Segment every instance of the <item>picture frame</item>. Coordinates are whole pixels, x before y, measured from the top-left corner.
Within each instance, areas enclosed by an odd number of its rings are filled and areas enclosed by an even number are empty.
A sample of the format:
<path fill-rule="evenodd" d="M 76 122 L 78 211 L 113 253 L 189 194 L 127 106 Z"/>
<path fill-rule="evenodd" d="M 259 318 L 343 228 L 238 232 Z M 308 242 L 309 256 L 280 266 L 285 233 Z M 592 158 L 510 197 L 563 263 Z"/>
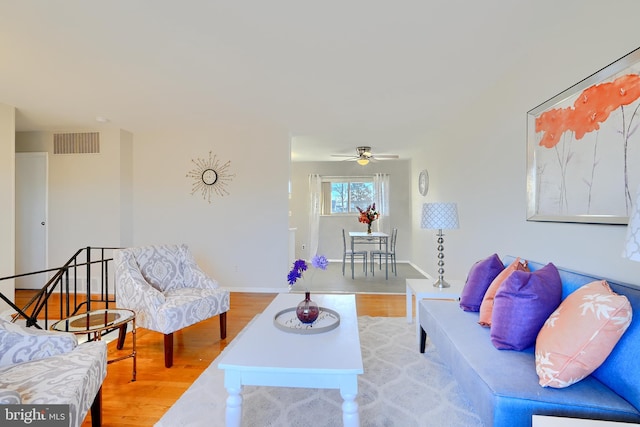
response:
<path fill-rule="evenodd" d="M 627 224 L 631 210 L 632 200 L 640 181 L 640 47 L 527 112 L 527 221 L 569 222 L 603 224 Z"/>

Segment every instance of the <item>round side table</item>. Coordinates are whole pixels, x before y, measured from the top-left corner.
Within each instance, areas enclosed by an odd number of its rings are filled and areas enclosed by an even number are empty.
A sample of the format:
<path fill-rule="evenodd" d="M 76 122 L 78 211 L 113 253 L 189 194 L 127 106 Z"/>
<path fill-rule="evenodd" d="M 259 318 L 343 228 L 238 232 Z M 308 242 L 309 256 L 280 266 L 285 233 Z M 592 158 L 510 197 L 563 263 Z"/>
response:
<path fill-rule="evenodd" d="M 64 332 L 69 332 L 78 335 L 89 334 L 89 340 L 94 341 L 101 340 L 102 336 L 107 332 L 115 329 L 119 329 L 119 334 L 117 348 L 121 349 L 123 345 L 128 323 L 132 322 L 132 353 L 123 356 L 108 360 L 108 364 L 129 358 L 133 358 L 133 372 L 132 381 L 136 381 L 136 313 L 128 309 L 98 309 L 72 316 L 58 321 L 51 325 L 50 329 L 55 331 Z"/>

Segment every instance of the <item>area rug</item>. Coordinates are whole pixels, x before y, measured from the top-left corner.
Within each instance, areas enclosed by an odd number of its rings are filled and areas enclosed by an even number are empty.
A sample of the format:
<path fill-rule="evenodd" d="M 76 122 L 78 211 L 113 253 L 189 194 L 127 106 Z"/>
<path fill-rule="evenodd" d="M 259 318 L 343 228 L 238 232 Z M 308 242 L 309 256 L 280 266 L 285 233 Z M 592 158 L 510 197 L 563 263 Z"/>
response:
<path fill-rule="evenodd" d="M 435 348 L 429 344 L 424 354 L 419 354 L 415 326 L 407 323 L 406 318 L 376 317 L 363 316 L 358 318 L 364 368 L 364 374 L 359 376 L 359 392 L 357 397 L 361 426 L 408 427 L 414 426 L 465 427 L 483 426 L 481 422 L 464 396 L 448 368 L 441 360 Z M 330 427 L 342 425 L 342 398 L 337 390 L 244 386 L 243 391 L 243 404 L 242 425 L 253 427 L 281 426 L 310 427 Z M 157 423 L 157 427 L 198 426 L 224 426 L 226 393 L 223 372 L 217 368 L 217 358 Z"/>
<path fill-rule="evenodd" d="M 376 263 L 374 276 L 369 270 L 366 276 L 363 272 L 361 263 L 356 263 L 354 278 L 351 277 L 350 262 L 345 267 L 345 275 L 342 274 L 342 261 L 335 262 L 331 261 L 325 271 L 317 271 L 313 276 L 313 280 L 304 280 L 299 284 L 313 293 L 365 293 L 388 294 L 398 294 L 405 295 L 406 289 L 406 279 L 423 279 L 427 278 L 410 263 L 402 262 L 397 263 L 397 275 L 389 269 L 389 276 L 386 280 L 384 262 L 382 268 Z M 300 286 L 296 286 L 293 290 L 300 290 Z"/>

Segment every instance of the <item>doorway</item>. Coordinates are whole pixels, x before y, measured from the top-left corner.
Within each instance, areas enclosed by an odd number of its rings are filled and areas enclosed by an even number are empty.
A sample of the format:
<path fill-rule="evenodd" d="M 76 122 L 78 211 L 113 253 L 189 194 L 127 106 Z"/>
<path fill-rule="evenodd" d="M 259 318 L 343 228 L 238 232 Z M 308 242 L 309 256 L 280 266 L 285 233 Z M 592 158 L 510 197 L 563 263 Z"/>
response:
<path fill-rule="evenodd" d="M 19 274 L 47 269 L 48 261 L 47 242 L 48 170 L 48 152 L 30 152 L 28 153 L 16 153 L 15 160 L 15 199 L 16 209 L 15 240 L 16 244 L 15 253 L 15 272 Z M 41 289 L 46 283 L 48 275 L 40 274 L 15 279 L 15 289 Z"/>

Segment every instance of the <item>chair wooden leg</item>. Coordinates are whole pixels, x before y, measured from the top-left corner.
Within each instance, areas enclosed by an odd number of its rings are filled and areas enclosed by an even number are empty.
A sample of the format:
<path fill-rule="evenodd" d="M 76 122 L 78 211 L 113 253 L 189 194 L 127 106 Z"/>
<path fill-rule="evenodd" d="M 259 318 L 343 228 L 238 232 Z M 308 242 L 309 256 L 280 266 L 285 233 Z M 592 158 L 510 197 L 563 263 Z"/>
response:
<path fill-rule="evenodd" d="M 102 423 L 102 385 L 96 395 L 92 404 L 91 409 L 91 419 L 92 427 L 101 427 Z"/>
<path fill-rule="evenodd" d="M 170 368 L 172 366 L 173 362 L 173 333 L 169 333 L 171 334 L 164 334 L 164 342 L 165 362 L 165 366 L 166 368 Z"/>
<path fill-rule="evenodd" d="M 220 324 L 220 334 L 221 340 L 225 339 L 226 338 L 227 320 L 227 312 L 226 312 L 219 314 L 220 320 L 219 318 Z"/>
<path fill-rule="evenodd" d="M 126 336 L 127 327 L 126 323 L 119 328 L 119 332 L 117 344 L 117 349 L 120 350 L 123 348 Z"/>

